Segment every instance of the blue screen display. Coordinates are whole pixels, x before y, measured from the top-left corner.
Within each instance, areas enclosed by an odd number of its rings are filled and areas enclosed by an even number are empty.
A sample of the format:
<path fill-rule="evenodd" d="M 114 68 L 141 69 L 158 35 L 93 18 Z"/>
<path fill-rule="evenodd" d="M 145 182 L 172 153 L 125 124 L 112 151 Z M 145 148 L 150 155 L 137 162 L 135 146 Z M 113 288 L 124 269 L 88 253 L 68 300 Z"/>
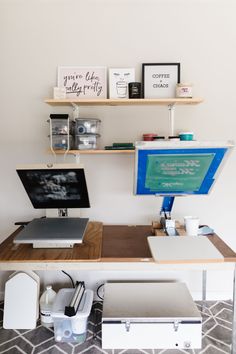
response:
<path fill-rule="evenodd" d="M 213 148 L 179 148 L 165 149 L 157 148 L 137 149 L 136 154 L 136 188 L 135 193 L 139 195 L 180 195 L 203 194 L 208 194 L 215 180 L 216 173 L 228 149 L 227 147 Z"/>

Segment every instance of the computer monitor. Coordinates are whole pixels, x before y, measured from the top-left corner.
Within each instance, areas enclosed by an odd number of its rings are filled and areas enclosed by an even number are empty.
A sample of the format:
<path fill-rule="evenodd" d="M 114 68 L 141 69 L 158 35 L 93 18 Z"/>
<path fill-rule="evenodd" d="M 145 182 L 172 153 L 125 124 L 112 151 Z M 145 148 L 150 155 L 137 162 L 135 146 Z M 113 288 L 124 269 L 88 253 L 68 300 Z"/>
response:
<path fill-rule="evenodd" d="M 163 141 L 161 142 L 140 142 L 136 144 L 135 171 L 135 182 L 134 193 L 137 195 L 176 196 L 183 195 L 205 195 L 209 193 L 217 177 L 218 173 L 223 161 L 234 144 L 230 142 L 209 142 L 187 141 L 172 142 L 170 141 Z"/>
<path fill-rule="evenodd" d="M 34 208 L 39 209 L 57 209 L 62 212 L 58 215 L 62 217 L 33 219 L 17 236 L 14 241 L 16 243 L 33 243 L 33 247 L 44 247 L 48 248 L 63 247 L 72 247 L 76 243 L 81 243 L 88 223 L 89 218 L 71 218 L 67 217 L 67 208 L 89 208 L 90 206 L 86 180 L 83 166 L 76 164 L 42 164 L 38 165 L 26 165 L 17 167 L 16 171 L 22 182 L 26 192 Z"/>

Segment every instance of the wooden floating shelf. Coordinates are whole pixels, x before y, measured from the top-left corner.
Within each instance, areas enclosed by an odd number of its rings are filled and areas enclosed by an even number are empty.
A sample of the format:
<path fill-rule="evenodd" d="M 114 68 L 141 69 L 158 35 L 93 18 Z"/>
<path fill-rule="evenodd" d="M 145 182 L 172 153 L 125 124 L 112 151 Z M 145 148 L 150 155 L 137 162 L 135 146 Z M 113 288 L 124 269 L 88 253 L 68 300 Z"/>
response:
<path fill-rule="evenodd" d="M 45 99 L 45 103 L 55 106 L 65 106 L 73 104 L 77 104 L 79 106 L 119 106 L 151 105 L 187 105 L 187 104 L 191 105 L 195 105 L 203 102 L 203 98 L 167 98 L 163 99 Z"/>
<path fill-rule="evenodd" d="M 134 154 L 135 150 L 70 150 L 67 152 L 63 150 L 55 150 L 55 154 L 61 154 L 59 155 L 68 154 L 72 155 L 85 154 L 83 155 L 88 154 L 93 155 L 98 154 L 102 154 L 106 155 L 113 154 Z M 50 151 L 51 153 L 51 150 Z"/>

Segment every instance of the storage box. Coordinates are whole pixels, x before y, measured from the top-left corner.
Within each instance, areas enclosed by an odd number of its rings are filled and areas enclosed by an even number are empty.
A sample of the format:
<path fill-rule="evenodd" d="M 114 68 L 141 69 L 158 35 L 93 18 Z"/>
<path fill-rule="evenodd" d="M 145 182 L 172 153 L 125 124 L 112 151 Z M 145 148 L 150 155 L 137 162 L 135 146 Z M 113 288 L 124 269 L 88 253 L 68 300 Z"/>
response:
<path fill-rule="evenodd" d="M 56 296 L 55 302 L 54 302 L 52 310 L 52 316 L 54 323 L 54 334 L 56 342 L 70 342 L 83 343 L 86 338 L 87 327 L 88 317 L 91 311 L 93 299 L 93 290 L 86 289 L 82 299 L 77 312 L 75 316 L 69 317 L 64 314 L 65 306 L 69 305 L 74 293 L 75 289 L 71 288 L 63 288 L 65 289 L 60 289 Z"/>
<path fill-rule="evenodd" d="M 85 134 L 98 134 L 99 132 L 99 131 L 101 120 L 94 118 L 82 119 L 84 118 L 79 118 L 75 119 L 75 133 L 76 135 Z"/>
<path fill-rule="evenodd" d="M 105 283 L 104 298 L 102 320 L 102 348 L 107 349 L 126 349 L 130 348 L 137 349 L 186 349 L 201 348 L 201 340 L 202 320 L 199 312 L 185 284 L 181 283 Z"/>
<path fill-rule="evenodd" d="M 68 139 L 68 135 L 53 135 L 51 136 L 52 142 L 52 146 L 53 150 L 63 150 L 72 149 L 73 147 L 73 136 L 71 135 L 70 134 Z"/>
<path fill-rule="evenodd" d="M 51 114 L 50 116 L 51 130 L 51 134 L 55 135 L 68 134 L 68 132 L 71 134 L 75 133 L 74 132 L 74 130 L 75 122 L 70 119 L 68 114 Z"/>
<path fill-rule="evenodd" d="M 75 149 L 82 150 L 86 150 L 97 149 L 97 139 L 99 136 L 98 134 L 92 135 L 85 134 L 81 135 L 75 135 L 75 144 L 74 142 Z"/>

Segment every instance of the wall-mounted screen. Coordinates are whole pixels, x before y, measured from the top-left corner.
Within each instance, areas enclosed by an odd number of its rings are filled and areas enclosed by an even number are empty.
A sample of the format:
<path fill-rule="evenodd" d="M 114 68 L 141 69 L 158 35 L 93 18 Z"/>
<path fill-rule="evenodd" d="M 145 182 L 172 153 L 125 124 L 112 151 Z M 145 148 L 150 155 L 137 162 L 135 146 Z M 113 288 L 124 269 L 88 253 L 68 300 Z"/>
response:
<path fill-rule="evenodd" d="M 192 141 L 184 142 L 182 141 L 173 143 L 166 141 L 161 142 L 141 142 L 136 144 L 135 175 L 135 194 L 142 195 L 155 195 L 170 196 L 194 194 L 208 194 L 215 181 L 219 168 L 233 143 L 204 143 Z"/>

